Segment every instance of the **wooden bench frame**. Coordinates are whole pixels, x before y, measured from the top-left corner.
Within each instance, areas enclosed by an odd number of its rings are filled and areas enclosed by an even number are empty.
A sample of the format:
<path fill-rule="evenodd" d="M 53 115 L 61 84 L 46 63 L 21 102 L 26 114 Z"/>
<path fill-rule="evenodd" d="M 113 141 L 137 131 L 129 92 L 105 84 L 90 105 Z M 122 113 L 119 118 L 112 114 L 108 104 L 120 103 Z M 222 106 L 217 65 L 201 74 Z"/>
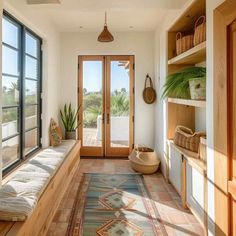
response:
<path fill-rule="evenodd" d="M 32 214 L 26 221 L 22 222 L 0 222 L 0 236 L 30 236 L 45 235 L 47 232 L 51 222 L 68 186 L 70 183 L 80 162 L 80 153 L 81 143 L 82 142 L 78 141 L 69 153 L 51 180 L 41 196 L 39 200 L 37 205 Z"/>

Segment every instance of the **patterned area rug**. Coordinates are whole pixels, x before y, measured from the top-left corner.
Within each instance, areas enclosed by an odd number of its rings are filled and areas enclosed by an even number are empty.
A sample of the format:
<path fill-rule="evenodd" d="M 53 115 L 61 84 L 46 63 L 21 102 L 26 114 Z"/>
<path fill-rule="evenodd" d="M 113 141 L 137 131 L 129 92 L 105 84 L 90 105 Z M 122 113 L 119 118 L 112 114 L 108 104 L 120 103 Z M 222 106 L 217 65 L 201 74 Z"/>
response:
<path fill-rule="evenodd" d="M 123 236 L 146 236 L 167 235 L 163 226 L 160 222 L 160 217 L 158 212 L 154 203 L 150 198 L 142 176 L 138 174 L 117 174 L 113 175 L 105 174 L 84 174 L 79 188 L 78 193 L 71 217 L 67 233 L 70 236 Z"/>

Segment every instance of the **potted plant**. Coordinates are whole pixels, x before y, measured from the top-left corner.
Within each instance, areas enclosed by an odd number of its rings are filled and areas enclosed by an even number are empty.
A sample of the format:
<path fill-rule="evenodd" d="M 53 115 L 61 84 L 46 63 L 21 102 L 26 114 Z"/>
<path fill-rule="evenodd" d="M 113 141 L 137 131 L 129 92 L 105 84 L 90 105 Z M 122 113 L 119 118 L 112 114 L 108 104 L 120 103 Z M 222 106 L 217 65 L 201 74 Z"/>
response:
<path fill-rule="evenodd" d="M 206 68 L 200 67 L 188 67 L 176 73 L 172 74 L 168 76 L 165 85 L 163 86 L 164 92 L 163 90 L 162 98 L 169 97 L 179 98 L 186 99 L 205 100 L 206 96 Z"/>
<path fill-rule="evenodd" d="M 65 139 L 76 139 L 76 129 L 78 128 L 79 124 L 77 126 L 77 119 L 80 107 L 77 108 L 77 111 L 76 109 L 72 109 L 71 104 L 71 102 L 69 105 L 65 104 L 64 107 L 63 112 L 61 109 L 60 112 L 61 120 L 62 120 L 65 130 Z"/>

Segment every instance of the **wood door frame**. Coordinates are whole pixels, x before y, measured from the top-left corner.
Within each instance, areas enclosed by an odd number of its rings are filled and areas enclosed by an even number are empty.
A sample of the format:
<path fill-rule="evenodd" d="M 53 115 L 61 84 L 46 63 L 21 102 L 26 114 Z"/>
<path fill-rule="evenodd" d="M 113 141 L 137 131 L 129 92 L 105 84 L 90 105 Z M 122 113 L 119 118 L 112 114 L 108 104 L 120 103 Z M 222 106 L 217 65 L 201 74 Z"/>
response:
<path fill-rule="evenodd" d="M 228 42 L 227 31 L 228 27 L 236 18 L 236 0 L 227 0 L 221 5 L 215 9 L 214 14 L 214 167 L 215 175 L 214 179 L 215 191 L 215 235 L 220 236 L 231 235 L 231 224 L 230 195 L 228 191 L 228 182 L 230 179 L 230 168 L 231 168 L 229 152 L 229 139 L 230 129 L 228 119 L 229 110 L 228 103 L 228 94 L 227 96 L 228 88 L 228 55 L 227 50 Z"/>
<path fill-rule="evenodd" d="M 110 66 L 110 62 L 113 61 L 124 61 L 129 60 L 130 62 L 130 66 L 129 64 L 130 70 L 130 79 L 129 83 L 130 89 L 130 101 L 129 126 L 129 147 L 127 148 L 111 148 L 110 146 L 110 142 L 109 138 L 106 138 L 106 144 L 105 155 L 113 157 L 114 156 L 126 157 L 132 150 L 134 145 L 134 65 L 134 56 L 129 56 L 123 55 L 121 56 L 115 55 L 111 56 L 107 56 L 106 59 L 106 74 L 107 72 L 106 79 L 107 80 L 106 87 L 106 111 L 109 111 L 110 114 L 110 85 L 111 79 L 110 74 L 111 76 Z M 108 125 L 107 121 L 106 124 L 107 136 L 110 137 L 110 121 Z M 127 150 L 128 148 L 128 152 L 127 154 Z"/>
<path fill-rule="evenodd" d="M 82 81 L 83 75 L 83 66 L 81 66 L 83 61 L 102 61 L 103 65 L 102 72 L 102 100 L 103 98 L 102 105 L 102 114 L 106 113 L 105 112 L 105 92 L 104 94 L 105 88 L 105 60 L 104 56 L 96 55 L 90 55 L 92 56 L 86 55 L 82 55 L 78 57 L 78 103 L 80 107 L 79 115 L 78 118 L 81 123 L 80 128 L 79 126 L 78 138 L 83 137 L 83 130 L 82 126 L 83 116 L 83 102 L 82 104 L 83 96 L 83 79 Z M 104 123 L 103 121 L 102 123 L 102 147 L 92 147 L 94 146 L 88 147 L 84 147 L 83 144 L 83 139 L 81 138 L 81 156 L 104 156 L 105 135 L 104 128 Z M 104 121 L 104 117 L 102 117 L 103 120 Z"/>
<path fill-rule="evenodd" d="M 97 148 L 95 147 L 83 147 L 82 140 L 81 141 L 81 156 L 92 156 L 97 157 L 95 156 L 107 157 L 111 156 L 112 157 L 127 157 L 127 151 L 121 150 L 118 148 L 111 152 L 107 155 L 105 147 L 108 145 L 106 137 L 106 129 L 105 127 L 106 123 L 106 119 L 104 116 L 106 112 L 106 97 L 108 93 L 108 88 L 106 80 L 108 76 L 107 74 L 107 58 L 112 58 L 112 60 L 130 60 L 130 119 L 129 121 L 131 125 L 129 127 L 129 139 L 130 143 L 129 148 L 129 153 L 131 152 L 134 146 L 134 124 L 135 126 L 134 111 L 135 92 L 134 86 L 135 76 L 134 69 L 134 65 L 135 55 L 79 55 L 78 58 L 78 102 L 80 109 L 78 117 L 78 121 L 81 122 L 83 118 L 83 107 L 82 103 L 83 95 L 83 80 L 82 82 L 83 74 L 83 69 L 81 65 L 83 61 L 103 61 L 103 80 L 102 84 L 103 88 L 103 110 L 102 108 L 103 116 L 103 121 L 102 148 L 103 150 L 98 153 Z M 83 137 L 83 128 L 79 127 L 79 131 L 76 139 Z"/>

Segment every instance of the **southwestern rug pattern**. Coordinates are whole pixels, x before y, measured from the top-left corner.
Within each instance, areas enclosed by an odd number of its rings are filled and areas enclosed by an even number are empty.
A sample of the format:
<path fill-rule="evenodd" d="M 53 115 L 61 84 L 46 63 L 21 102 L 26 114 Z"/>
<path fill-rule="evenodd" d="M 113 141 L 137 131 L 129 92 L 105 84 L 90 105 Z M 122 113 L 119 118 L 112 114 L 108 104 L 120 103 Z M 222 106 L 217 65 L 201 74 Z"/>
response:
<path fill-rule="evenodd" d="M 148 236 L 167 235 L 163 225 L 160 222 L 160 216 L 153 201 L 152 201 L 146 188 L 144 182 L 142 175 L 136 174 L 84 174 L 76 198 L 67 233 L 70 236 Z"/>

